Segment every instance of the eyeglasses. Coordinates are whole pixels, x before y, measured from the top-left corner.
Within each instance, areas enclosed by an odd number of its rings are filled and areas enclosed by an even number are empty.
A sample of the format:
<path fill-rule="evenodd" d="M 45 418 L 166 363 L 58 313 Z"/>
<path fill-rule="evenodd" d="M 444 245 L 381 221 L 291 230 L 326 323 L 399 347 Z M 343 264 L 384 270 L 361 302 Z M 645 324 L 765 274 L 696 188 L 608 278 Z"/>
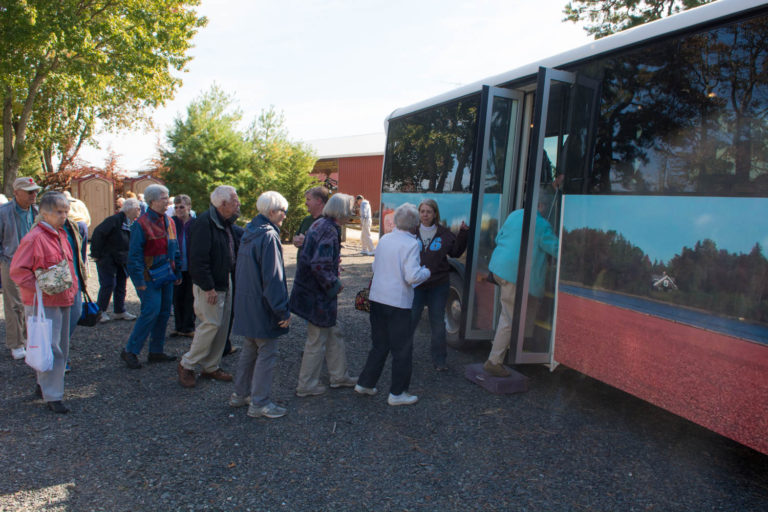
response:
<path fill-rule="evenodd" d="M 283 214 L 287 214 L 287 210 L 283 208 L 278 208 L 276 211 L 282 212 Z"/>

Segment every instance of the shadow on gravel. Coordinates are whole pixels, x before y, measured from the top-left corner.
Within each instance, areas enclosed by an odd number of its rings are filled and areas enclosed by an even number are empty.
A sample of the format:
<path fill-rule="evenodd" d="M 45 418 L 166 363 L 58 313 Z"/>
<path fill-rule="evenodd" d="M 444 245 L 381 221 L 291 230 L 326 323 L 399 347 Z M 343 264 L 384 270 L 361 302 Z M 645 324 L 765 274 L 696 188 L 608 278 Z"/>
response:
<path fill-rule="evenodd" d="M 25 365 L 0 356 L 0 411 L 0 461 L 5 469 L 0 480 L 0 510 L 106 510 L 111 511 L 232 510 L 764 510 L 768 499 L 768 458 L 629 395 L 561 366 L 553 372 L 535 365 L 516 368 L 531 379 L 528 393 L 506 396 L 492 395 L 463 378 L 463 366 L 486 359 L 487 344 L 460 353 L 449 349 L 449 372 L 436 373 L 430 363 L 426 321 L 416 332 L 411 391 L 421 397 L 416 406 L 395 408 L 386 405 L 390 366 L 384 370 L 377 397 L 360 397 L 348 389 L 330 391 L 320 397 L 296 398 L 294 392 L 306 330 L 303 320 L 293 317 L 290 334 L 280 340 L 280 356 L 273 388 L 274 399 L 289 408 L 289 415 L 279 420 L 253 419 L 227 405 L 231 384 L 203 381 L 191 390 L 178 386 L 174 364 L 146 365 L 140 370 L 127 370 L 117 356 L 132 327 L 132 322 L 115 322 L 75 331 L 71 356 L 73 371 L 67 377 L 65 397 L 72 410 L 67 416 L 52 415 L 33 395 L 34 377 Z M 370 280 L 371 257 L 357 255 L 360 246 L 349 240 L 343 249 L 344 289 L 340 297 L 339 320 L 346 337 L 349 366 L 353 374 L 360 371 L 370 346 L 368 315 L 353 309 L 354 294 Z M 166 350 L 180 357 L 190 345 L 188 338 L 169 338 Z M 284 247 L 289 276 L 293 276 L 294 247 Z M 138 302 L 130 286 L 128 310 L 138 314 Z M 233 370 L 238 354 L 223 359 L 224 370 Z M 97 291 L 94 277 L 89 289 Z"/>

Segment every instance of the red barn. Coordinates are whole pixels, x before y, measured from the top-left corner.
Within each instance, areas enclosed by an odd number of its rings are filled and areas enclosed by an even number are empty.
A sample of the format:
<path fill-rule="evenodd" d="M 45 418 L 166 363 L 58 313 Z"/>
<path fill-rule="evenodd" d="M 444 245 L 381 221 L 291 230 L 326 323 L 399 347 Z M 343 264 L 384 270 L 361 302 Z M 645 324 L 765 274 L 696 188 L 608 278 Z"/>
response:
<path fill-rule="evenodd" d="M 319 157 L 311 174 L 323 180 L 327 177 L 336 182 L 338 191 L 354 196 L 362 194 L 370 203 L 373 216 L 377 217 L 379 212 L 383 162 L 385 143 L 385 133 L 372 134 L 313 140 L 307 142 Z"/>

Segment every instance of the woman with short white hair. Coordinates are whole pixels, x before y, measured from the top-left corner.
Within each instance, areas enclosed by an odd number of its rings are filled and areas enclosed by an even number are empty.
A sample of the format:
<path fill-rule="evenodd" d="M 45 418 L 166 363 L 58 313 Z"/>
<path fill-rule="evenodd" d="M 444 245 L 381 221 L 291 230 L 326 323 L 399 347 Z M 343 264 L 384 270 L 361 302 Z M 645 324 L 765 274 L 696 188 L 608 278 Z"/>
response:
<path fill-rule="evenodd" d="M 299 397 L 321 395 L 327 391 L 327 387 L 319 382 L 324 359 L 327 363 L 331 388 L 353 387 L 358 380 L 348 375 L 343 334 L 337 324 L 337 307 L 338 295 L 343 288 L 339 274 L 341 239 L 341 228 L 353 215 L 353 197 L 338 193 L 331 197 L 324 207 L 322 216 L 314 222 L 306 233 L 298 263 L 290 301 L 290 311 L 307 320 L 307 340 L 305 344 L 296 392 Z"/>
<path fill-rule="evenodd" d="M 66 196 L 59 192 L 49 192 L 44 195 L 40 203 L 40 221 L 22 238 L 11 262 L 10 276 L 19 288 L 26 315 L 33 315 L 37 286 L 42 290 L 42 303 L 37 306 L 44 308 L 45 315 L 52 325 L 52 338 L 53 366 L 49 371 L 37 372 L 38 391 L 49 409 L 56 413 L 66 413 L 70 410 L 62 403 L 64 390 L 64 377 L 69 348 L 70 328 L 70 309 L 74 302 L 77 289 L 74 285 L 77 279 L 74 260 L 78 256 L 73 253 L 63 226 L 66 221 L 70 206 Z M 62 265 L 62 271 L 53 282 L 59 286 L 49 289 L 38 281 L 38 276 L 36 272 L 49 273 L 58 265 Z"/>
<path fill-rule="evenodd" d="M 257 201 L 257 208 L 260 213 L 247 225 L 240 244 L 236 266 L 233 334 L 245 336 L 245 338 L 234 381 L 235 391 L 230 398 L 230 406 L 235 407 L 249 405 L 247 414 L 251 417 L 279 418 L 287 413 L 286 409 L 273 403 L 271 399 L 271 387 L 278 354 L 278 337 L 287 333 L 290 320 L 289 302 L 280 237 L 280 228 L 286 216 L 288 202 L 280 193 L 269 191 L 260 195 Z"/>
<path fill-rule="evenodd" d="M 394 211 L 395 229 L 380 239 L 373 264 L 373 277 L 369 295 L 372 347 L 354 390 L 365 395 L 374 395 L 377 391 L 376 386 L 388 356 L 392 353 L 392 375 L 388 403 L 393 406 L 414 404 L 419 398 L 408 393 L 412 369 L 412 338 L 410 334 L 411 310 L 414 295 L 413 287 L 430 278 L 430 271 L 420 264 L 419 245 L 415 235 L 411 233 L 419 224 L 419 214 L 414 205 L 406 202 Z"/>

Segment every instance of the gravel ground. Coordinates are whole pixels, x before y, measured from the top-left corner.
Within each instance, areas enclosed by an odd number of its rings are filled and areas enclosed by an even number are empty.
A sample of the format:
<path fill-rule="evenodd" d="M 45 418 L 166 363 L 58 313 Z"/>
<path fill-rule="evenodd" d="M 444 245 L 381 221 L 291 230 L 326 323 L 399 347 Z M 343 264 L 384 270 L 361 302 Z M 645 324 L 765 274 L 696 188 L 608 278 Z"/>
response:
<path fill-rule="evenodd" d="M 552 373 L 541 367 L 517 368 L 531 379 L 528 393 L 509 396 L 492 395 L 463 378 L 463 365 L 485 360 L 487 345 L 465 352 L 449 351 L 449 372 L 436 373 L 430 365 L 426 321 L 417 333 L 411 391 L 422 398 L 416 406 L 393 408 L 386 405 L 386 393 L 362 398 L 349 389 L 331 390 L 324 396 L 299 399 L 294 392 L 306 330 L 301 320 L 294 317 L 289 335 L 281 339 L 280 358 L 274 384 L 274 399 L 289 408 L 289 415 L 277 420 L 253 419 L 227 405 L 231 384 L 202 380 L 195 389 L 184 389 L 177 384 L 174 364 L 148 365 L 136 371 L 126 369 L 118 357 L 133 324 L 121 321 L 75 331 L 71 356 L 73 370 L 67 377 L 65 400 L 72 410 L 68 415 L 53 415 L 33 396 L 34 376 L 22 362 L 14 362 L 4 347 L 0 359 L 0 374 L 4 383 L 0 397 L 0 461 L 5 469 L 0 475 L 0 510 L 138 511 L 143 510 L 549 510 L 721 510 L 768 510 L 768 457 L 562 366 Z M 353 374 L 360 371 L 369 348 L 370 330 L 367 314 L 353 310 L 354 293 L 368 282 L 371 258 L 357 255 L 358 241 L 348 240 L 343 255 L 345 289 L 340 300 L 340 322 L 346 332 L 349 364 Z M 165 351 L 181 356 L 189 345 L 189 338 L 170 338 Z M 296 254 L 292 246 L 284 248 L 291 276 Z M 138 314 L 138 301 L 130 285 L 128 309 Z M 224 368 L 232 371 L 237 355 L 224 358 Z M 378 388 L 388 390 L 389 376 L 386 369 Z"/>

